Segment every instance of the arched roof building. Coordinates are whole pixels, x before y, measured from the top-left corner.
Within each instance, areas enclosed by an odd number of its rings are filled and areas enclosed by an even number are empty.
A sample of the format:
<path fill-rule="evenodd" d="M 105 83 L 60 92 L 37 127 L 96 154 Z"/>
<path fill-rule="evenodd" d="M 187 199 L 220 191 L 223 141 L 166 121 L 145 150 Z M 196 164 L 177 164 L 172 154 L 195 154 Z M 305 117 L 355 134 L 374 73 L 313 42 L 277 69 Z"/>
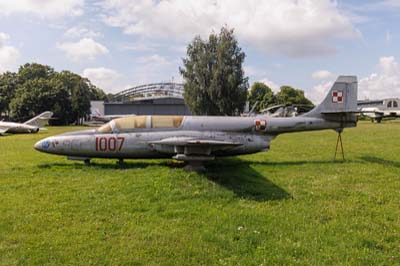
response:
<path fill-rule="evenodd" d="M 185 104 L 183 96 L 183 84 L 170 82 L 165 83 L 154 83 L 137 86 L 127 89 L 115 94 L 111 100 L 111 101 L 104 103 L 104 114 L 107 115 L 132 114 L 139 115 L 188 115 L 190 114 L 189 110 Z"/>

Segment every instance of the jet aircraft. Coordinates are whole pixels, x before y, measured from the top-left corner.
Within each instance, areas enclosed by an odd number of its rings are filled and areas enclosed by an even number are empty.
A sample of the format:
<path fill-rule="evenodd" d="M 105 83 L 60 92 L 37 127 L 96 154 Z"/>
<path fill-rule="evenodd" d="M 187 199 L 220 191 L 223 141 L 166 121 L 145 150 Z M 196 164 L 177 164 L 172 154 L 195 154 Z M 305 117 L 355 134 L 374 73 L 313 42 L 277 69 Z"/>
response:
<path fill-rule="evenodd" d="M 357 123 L 357 78 L 353 76 L 340 76 L 336 81 L 326 97 L 321 104 L 305 114 L 295 117 L 269 117 L 265 116 L 249 117 L 203 116 L 157 116 L 153 115 L 118 118 L 96 129 L 86 130 L 67 133 L 46 138 L 38 142 L 34 146 L 36 150 L 47 153 L 67 156 L 71 159 L 82 160 L 89 164 L 91 158 L 115 158 L 121 161 L 125 158 L 172 158 L 183 161 L 194 167 L 204 161 L 213 159 L 217 156 L 228 156 L 255 153 L 269 150 L 271 141 L 278 135 L 284 133 L 316 130 L 333 129 L 339 132 L 348 127 L 355 127 Z"/>
<path fill-rule="evenodd" d="M 269 107 L 263 110 L 261 110 L 261 113 L 269 117 L 291 117 L 298 116 L 309 111 L 314 107 L 313 105 L 301 104 L 279 104 L 281 105 L 277 105 Z"/>
<path fill-rule="evenodd" d="M 46 111 L 35 117 L 23 123 L 8 122 L 0 121 L 0 135 L 3 135 L 7 133 L 37 133 L 41 128 L 47 124 L 49 119 L 52 117 L 53 113 L 49 111 Z"/>
<path fill-rule="evenodd" d="M 370 101 L 360 101 L 358 104 L 361 113 L 365 116 L 369 116 L 372 122 L 376 121 L 377 123 L 381 123 L 383 118 L 394 117 L 392 118 L 400 117 L 400 99 L 396 98 L 389 98 L 389 99 Z"/>
<path fill-rule="evenodd" d="M 105 123 L 118 118 L 131 116 L 135 116 L 135 114 L 125 114 L 107 115 L 103 115 L 96 109 L 91 115 L 91 120 L 98 122 Z"/>

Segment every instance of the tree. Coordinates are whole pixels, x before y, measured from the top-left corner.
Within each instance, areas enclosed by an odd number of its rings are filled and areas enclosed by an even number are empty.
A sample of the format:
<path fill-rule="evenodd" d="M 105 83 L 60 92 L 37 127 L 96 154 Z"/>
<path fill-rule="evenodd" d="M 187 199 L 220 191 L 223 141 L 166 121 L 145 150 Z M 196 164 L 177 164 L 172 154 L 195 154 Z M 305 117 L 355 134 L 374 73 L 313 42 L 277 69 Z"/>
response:
<path fill-rule="evenodd" d="M 274 93 L 273 93 L 272 89 L 265 84 L 261 82 L 255 82 L 251 87 L 250 92 L 248 96 L 248 101 L 251 109 L 257 102 L 257 105 L 255 109 L 255 111 L 260 112 L 261 110 L 266 108 L 273 103 L 274 103 L 275 99 Z"/>
<path fill-rule="evenodd" d="M 71 116 L 75 122 L 79 123 L 80 119 L 90 114 L 90 100 L 96 100 L 90 89 L 89 83 L 91 83 L 86 79 L 85 79 L 80 76 L 69 71 L 62 71 L 55 76 L 56 80 L 60 81 L 65 90 L 68 91 L 69 95 Z"/>
<path fill-rule="evenodd" d="M 91 83 L 89 79 L 85 78 L 84 80 L 87 84 L 89 88 L 90 98 L 90 100 L 98 100 L 107 101 L 109 97 L 104 91 L 92 84 Z"/>
<path fill-rule="evenodd" d="M 27 63 L 24 65 L 19 67 L 18 74 L 18 84 L 22 84 L 29 80 L 37 79 L 41 78 L 46 79 L 50 79 L 55 73 L 54 69 L 49 66 L 35 63 Z"/>
<path fill-rule="evenodd" d="M 248 82 L 248 78 L 244 76 L 244 72 L 242 66 L 245 56 L 238 44 L 232 30 L 223 27 L 218 35 L 213 33 L 209 36 L 208 41 L 202 39 L 198 36 L 187 46 L 187 56 L 183 61 L 184 67 L 180 68 L 180 72 L 185 80 L 184 91 L 184 99 L 192 114 L 201 115 L 233 115 L 243 111 L 247 96 Z"/>
<path fill-rule="evenodd" d="M 18 86 L 15 95 L 10 104 L 11 110 L 14 116 L 17 120 L 24 121 L 44 111 L 48 110 L 52 110 L 52 107 L 56 98 L 53 91 L 53 87 L 49 80 L 42 78 L 37 79 L 29 80 Z"/>
<path fill-rule="evenodd" d="M 313 104 L 310 100 L 305 97 L 304 92 L 304 91 L 290 87 L 291 86 L 282 86 L 281 88 L 280 86 L 280 90 L 276 95 L 276 103 L 281 104 L 296 104 L 313 105 Z"/>
<path fill-rule="evenodd" d="M 5 73 L 0 75 L 0 116 L 2 114 L 1 113 L 5 113 L 9 115 L 10 108 L 9 106 L 11 101 L 15 94 L 15 92 L 17 88 L 17 76 L 15 73 L 7 72 Z"/>
<path fill-rule="evenodd" d="M 89 80 L 69 71 L 56 72 L 51 67 L 33 63 L 20 66 L 18 74 L 14 74 L 14 78 L 16 86 L 15 92 L 9 102 L 9 106 L 15 120 L 23 121 L 37 114 L 47 110 L 54 112 L 55 120 L 49 121 L 53 124 L 69 124 L 75 122 L 79 123 L 80 119 L 90 114 L 90 100 L 106 99 L 106 95 L 103 91 L 91 84 Z M 2 76 L 0 76 L 0 96 L 2 87 Z M 11 82 L 5 82 L 10 86 Z M 0 97 L 0 104 L 2 98 Z"/>

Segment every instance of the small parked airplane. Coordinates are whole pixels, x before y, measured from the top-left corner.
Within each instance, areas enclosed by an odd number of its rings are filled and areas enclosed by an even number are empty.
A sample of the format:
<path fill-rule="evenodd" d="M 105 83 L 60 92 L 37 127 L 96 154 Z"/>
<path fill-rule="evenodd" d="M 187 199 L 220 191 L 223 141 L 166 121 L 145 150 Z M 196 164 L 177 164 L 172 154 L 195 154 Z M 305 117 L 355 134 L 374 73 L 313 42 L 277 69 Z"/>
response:
<path fill-rule="evenodd" d="M 97 122 L 105 123 L 111 121 L 111 120 L 123 117 L 131 116 L 135 116 L 135 114 L 128 114 L 110 115 L 102 115 L 99 111 L 98 109 L 95 109 L 93 113 L 91 115 L 91 120 Z"/>
<path fill-rule="evenodd" d="M 229 156 L 254 153 L 269 150 L 271 141 L 280 134 L 284 133 L 316 130 L 333 129 L 340 133 L 344 128 L 357 126 L 357 78 L 353 76 L 340 76 L 335 83 L 322 103 L 309 112 L 298 117 L 269 117 L 265 116 L 247 117 L 205 116 L 134 116 L 115 119 L 96 129 L 72 132 L 46 138 L 36 143 L 33 147 L 39 151 L 47 153 L 67 156 L 71 159 L 82 160 L 89 164 L 91 158 L 115 158 L 121 161 L 125 158 L 171 158 L 187 162 L 189 167 L 197 168 L 203 161 L 212 160 L 217 156 Z"/>
<path fill-rule="evenodd" d="M 53 113 L 49 111 L 46 111 L 35 117 L 23 123 L 9 122 L 0 121 L 0 135 L 3 135 L 7 133 L 37 133 L 41 128 L 47 124 L 49 119 L 52 117 Z"/>
<path fill-rule="evenodd" d="M 381 122 L 383 118 L 391 117 L 395 118 L 400 116 L 400 98 L 389 98 L 389 99 L 370 101 L 369 100 L 365 101 L 358 101 L 358 107 L 360 108 L 360 112 L 365 116 L 370 117 L 372 122 L 376 121 L 377 123 Z"/>
<path fill-rule="evenodd" d="M 265 109 L 261 110 L 261 114 L 265 115 L 269 117 L 294 117 L 309 112 L 314 107 L 313 105 L 301 104 L 281 104 L 273 106 L 272 106 Z"/>

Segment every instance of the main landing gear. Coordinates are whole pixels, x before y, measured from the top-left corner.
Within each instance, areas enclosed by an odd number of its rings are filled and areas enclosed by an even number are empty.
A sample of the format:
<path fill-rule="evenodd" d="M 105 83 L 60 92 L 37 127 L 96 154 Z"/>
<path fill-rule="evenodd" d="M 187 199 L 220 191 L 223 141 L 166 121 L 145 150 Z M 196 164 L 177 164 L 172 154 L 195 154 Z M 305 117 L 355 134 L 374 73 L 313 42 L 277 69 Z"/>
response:
<path fill-rule="evenodd" d="M 212 156 L 202 155 L 194 155 L 178 154 L 173 157 L 173 158 L 179 161 L 183 161 L 186 162 L 186 166 L 183 168 L 185 171 L 192 172 L 205 172 L 206 170 L 204 163 L 206 161 L 212 160 L 216 157 Z"/>

